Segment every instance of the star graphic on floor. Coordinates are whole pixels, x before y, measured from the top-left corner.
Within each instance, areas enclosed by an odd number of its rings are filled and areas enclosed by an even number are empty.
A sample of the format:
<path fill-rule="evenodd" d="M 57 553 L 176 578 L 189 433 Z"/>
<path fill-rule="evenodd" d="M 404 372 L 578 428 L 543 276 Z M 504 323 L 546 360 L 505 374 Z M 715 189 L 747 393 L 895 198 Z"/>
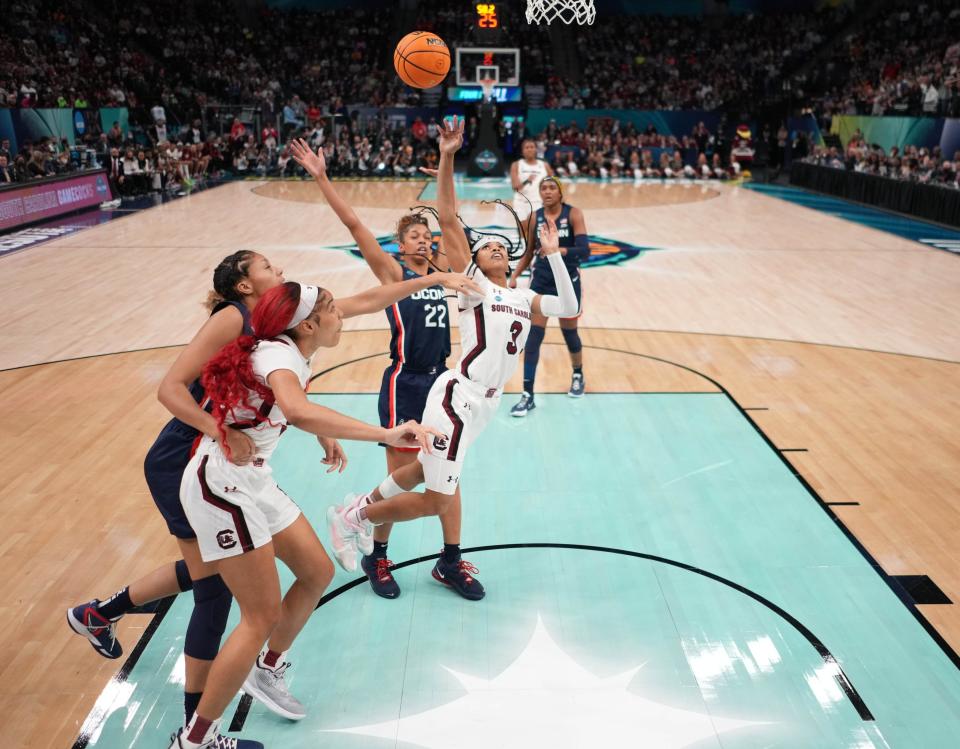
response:
<path fill-rule="evenodd" d="M 627 687 L 643 665 L 606 678 L 597 677 L 578 664 L 555 643 L 538 617 L 536 628 L 525 649 L 516 660 L 494 679 L 485 680 L 447 669 L 468 692 L 460 698 L 430 710 L 374 724 L 335 729 L 339 732 L 384 738 L 432 749 L 529 749 L 534 746 L 567 749 L 608 746 L 641 746 L 645 749 L 684 747 L 739 728 L 766 724 L 762 722 L 718 717 L 704 713 L 674 708 L 629 691 Z"/>

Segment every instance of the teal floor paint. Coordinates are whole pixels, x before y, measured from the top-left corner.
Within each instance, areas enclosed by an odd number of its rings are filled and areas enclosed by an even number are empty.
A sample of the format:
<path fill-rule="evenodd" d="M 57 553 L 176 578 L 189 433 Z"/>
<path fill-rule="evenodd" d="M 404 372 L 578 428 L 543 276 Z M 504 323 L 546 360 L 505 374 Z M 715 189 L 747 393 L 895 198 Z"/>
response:
<path fill-rule="evenodd" d="M 429 560 L 396 572 L 403 593 L 395 602 L 378 599 L 364 584 L 339 595 L 316 612 L 291 652 L 288 682 L 310 713 L 301 723 L 287 723 L 254 702 L 241 734 L 275 747 L 385 748 L 647 747 L 831 749 L 877 747 L 948 749 L 960 738 L 960 673 L 729 398 L 722 394 L 593 395 L 577 401 L 562 396 L 540 395 L 536 413 L 524 420 L 509 418 L 507 403 L 470 453 L 463 475 L 465 547 L 524 543 L 583 544 L 662 557 L 665 561 L 574 548 L 512 548 L 468 553 L 489 593 L 481 603 L 464 601 L 431 579 Z M 89 745 L 101 747 L 159 746 L 180 721 L 183 637 L 191 601 L 183 595 L 173 605 L 126 683 L 113 686 L 113 709 Z M 382 449 L 372 445 L 347 444 L 350 463 L 344 475 L 325 475 L 315 438 L 291 429 L 273 460 L 275 475 L 326 540 L 323 518 L 327 504 L 379 483 L 384 471 Z M 792 615 L 826 645 L 876 718 L 864 722 L 836 681 L 835 673 L 801 633 L 771 608 L 732 588 L 672 561 L 736 582 Z M 397 562 L 437 553 L 441 543 L 438 521 L 429 518 L 395 527 L 389 554 Z M 368 421 L 376 417 L 376 395 L 324 395 L 320 402 Z M 354 579 L 339 570 L 331 591 Z"/>
<path fill-rule="evenodd" d="M 872 228 L 884 231 L 943 250 L 960 253 L 960 231 L 844 200 L 790 186 L 746 182 L 744 186 L 752 190 L 810 208 Z"/>

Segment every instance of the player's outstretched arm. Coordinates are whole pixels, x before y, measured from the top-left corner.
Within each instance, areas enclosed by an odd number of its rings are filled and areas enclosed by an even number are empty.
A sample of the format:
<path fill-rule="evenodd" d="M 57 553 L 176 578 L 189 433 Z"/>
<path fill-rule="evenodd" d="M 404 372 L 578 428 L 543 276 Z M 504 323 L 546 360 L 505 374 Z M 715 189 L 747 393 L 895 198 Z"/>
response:
<path fill-rule="evenodd" d="M 438 284 L 456 293 L 475 294 L 482 294 L 481 287 L 472 279 L 460 273 L 437 272 L 422 277 L 372 288 L 353 296 L 337 300 L 337 306 L 344 318 L 379 312 L 416 292 Z"/>
<path fill-rule="evenodd" d="M 391 429 L 371 425 L 310 401 L 294 372 L 279 368 L 268 375 L 267 382 L 274 394 L 277 403 L 289 423 L 298 428 L 316 435 L 336 439 L 347 439 L 359 441 L 380 442 L 395 446 L 418 447 L 429 452 L 433 436 L 444 436 L 435 429 L 424 427 L 412 420 Z"/>
<path fill-rule="evenodd" d="M 550 295 L 536 295 L 533 300 L 531 306 L 533 313 L 553 317 L 571 317 L 577 313 L 578 305 L 571 278 L 560 253 L 559 238 L 556 226 L 552 219 L 547 219 L 540 229 L 541 252 L 546 258 L 550 265 L 558 293 L 556 296 Z"/>
<path fill-rule="evenodd" d="M 321 146 L 314 154 L 304 139 L 296 139 L 290 142 L 290 152 L 295 161 L 314 178 L 326 200 L 341 222 L 351 233 L 364 259 L 380 282 L 385 284 L 400 281 L 402 277 L 402 268 L 381 246 L 371 231 L 359 219 L 351 207 L 337 192 L 327 174 L 325 160 Z"/>
<path fill-rule="evenodd" d="M 438 216 L 443 236 L 446 255 L 452 270 L 459 272 L 464 272 L 470 263 L 470 253 L 465 234 L 457 215 L 454 181 L 454 155 L 462 144 L 464 124 L 462 120 L 454 116 L 449 121 L 445 119 L 440 130 L 439 139 L 440 159 L 438 173 Z"/>

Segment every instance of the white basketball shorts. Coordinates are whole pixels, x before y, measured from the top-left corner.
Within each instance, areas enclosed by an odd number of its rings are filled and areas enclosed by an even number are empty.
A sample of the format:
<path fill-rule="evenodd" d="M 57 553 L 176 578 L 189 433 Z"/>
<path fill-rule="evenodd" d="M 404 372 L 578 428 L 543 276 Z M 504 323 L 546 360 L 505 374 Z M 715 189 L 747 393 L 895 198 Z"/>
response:
<path fill-rule="evenodd" d="M 274 482 L 271 469 L 265 461 L 241 466 L 233 465 L 216 446 L 211 452 L 194 455 L 183 474 L 180 495 L 184 510 L 197 537 L 202 560 L 210 562 L 242 554 L 269 543 L 273 536 L 291 525 L 301 515 L 301 510 Z"/>
<path fill-rule="evenodd" d="M 417 457 L 423 466 L 426 488 L 443 494 L 452 495 L 457 489 L 465 456 L 470 446 L 484 430 L 496 412 L 500 401 L 500 391 L 485 389 L 452 370 L 448 370 L 435 381 L 429 393 L 424 411 L 422 423 L 441 431 L 447 438 L 434 438 L 432 453 L 421 451 Z"/>

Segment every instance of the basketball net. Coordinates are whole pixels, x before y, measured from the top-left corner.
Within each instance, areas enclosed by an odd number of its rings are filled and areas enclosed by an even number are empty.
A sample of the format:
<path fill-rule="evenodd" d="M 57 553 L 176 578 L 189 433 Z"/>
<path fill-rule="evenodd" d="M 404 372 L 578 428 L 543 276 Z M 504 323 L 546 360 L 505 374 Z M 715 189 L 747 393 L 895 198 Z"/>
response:
<path fill-rule="evenodd" d="M 529 24 L 551 23 L 555 20 L 559 20 L 568 25 L 575 23 L 579 25 L 593 24 L 596 16 L 594 0 L 527 0 L 526 19 Z"/>
<path fill-rule="evenodd" d="M 493 79 L 485 79 L 479 79 L 479 84 L 482 88 L 483 96 L 482 101 L 486 103 L 491 101 L 493 97 L 493 89 L 497 82 Z"/>

